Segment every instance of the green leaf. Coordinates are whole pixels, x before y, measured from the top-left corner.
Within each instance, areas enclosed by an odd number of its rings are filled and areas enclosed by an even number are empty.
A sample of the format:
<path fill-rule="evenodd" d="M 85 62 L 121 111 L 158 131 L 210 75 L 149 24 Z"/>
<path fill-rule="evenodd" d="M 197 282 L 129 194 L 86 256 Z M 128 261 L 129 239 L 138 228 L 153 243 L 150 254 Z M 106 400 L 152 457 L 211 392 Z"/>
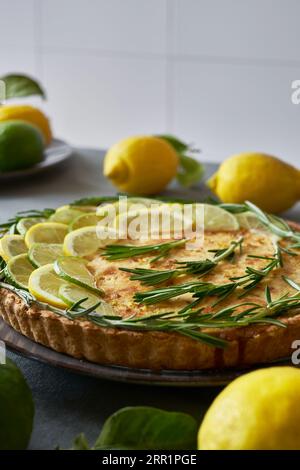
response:
<path fill-rule="evenodd" d="M 104 424 L 102 431 L 95 444 L 95 449 L 108 448 L 154 450 L 162 450 L 164 449 L 173 450 L 184 449 L 182 450 L 196 449 L 197 429 L 198 427 L 195 419 L 188 414 L 177 412 L 170 412 L 150 407 L 144 407 L 128 407 L 121 409 L 109 417 Z"/>
<path fill-rule="evenodd" d="M 37 81 L 27 76 L 23 75 L 10 74 L 0 78 L 2 80 L 5 82 L 6 92 L 6 99 L 18 97 L 25 97 L 29 96 L 38 95 L 45 99 L 46 97 L 45 92 Z"/>
<path fill-rule="evenodd" d="M 179 171 L 177 175 L 177 179 L 180 184 L 185 187 L 189 187 L 199 182 L 202 178 L 204 173 L 204 169 L 201 163 L 191 157 L 179 153 L 180 167 Z"/>
<path fill-rule="evenodd" d="M 82 433 L 75 437 L 75 438 L 73 441 L 73 445 L 71 450 L 90 450 L 90 447 L 84 434 Z"/>
<path fill-rule="evenodd" d="M 176 152 L 180 153 L 187 152 L 185 151 L 189 150 L 189 145 L 185 143 L 177 138 L 171 135 L 159 135 L 155 136 L 166 141 L 167 142 L 173 147 Z"/>
<path fill-rule="evenodd" d="M 177 179 L 180 184 L 185 187 L 189 187 L 199 182 L 204 174 L 204 170 L 202 164 L 190 156 L 186 155 L 186 152 L 194 152 L 197 150 L 192 149 L 190 145 L 185 143 L 177 138 L 171 135 L 158 135 L 158 137 L 164 140 L 170 144 L 174 149 L 177 153 L 179 158 L 179 171 L 177 175 Z"/>

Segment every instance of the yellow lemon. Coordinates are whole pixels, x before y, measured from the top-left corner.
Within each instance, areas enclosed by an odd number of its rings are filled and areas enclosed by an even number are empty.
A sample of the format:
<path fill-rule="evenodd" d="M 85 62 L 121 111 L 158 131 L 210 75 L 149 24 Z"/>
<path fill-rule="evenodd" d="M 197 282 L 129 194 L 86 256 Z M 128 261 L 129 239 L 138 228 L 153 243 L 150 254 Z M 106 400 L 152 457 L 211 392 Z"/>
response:
<path fill-rule="evenodd" d="M 52 139 L 52 134 L 50 124 L 48 119 L 43 112 L 36 108 L 29 105 L 24 105 L 10 104 L 8 105 L 4 105 L 0 107 L 0 122 L 4 121 L 13 120 L 22 120 L 27 122 L 33 125 L 39 129 L 44 139 L 45 145 L 49 145 Z"/>
<path fill-rule="evenodd" d="M 212 190 L 223 202 L 240 203 L 249 200 L 267 212 L 278 213 L 288 209 L 296 203 L 300 198 L 300 174 L 299 170 L 275 157 L 269 155 L 258 153 L 244 153 L 232 156 L 224 161 L 220 166 L 218 170 L 207 183 Z"/>
<path fill-rule="evenodd" d="M 300 370 L 292 367 L 272 367 L 265 369 L 260 369 L 242 376 L 230 383 L 216 398 L 205 415 L 198 434 L 198 449 L 207 450 L 300 450 L 300 409 L 299 405 L 300 387 Z"/>
<path fill-rule="evenodd" d="M 178 156 L 176 152 L 169 143 L 159 138 L 151 136 L 139 136 L 125 139 L 112 146 L 107 153 L 104 160 L 104 174 L 119 190 L 138 195 L 148 195 L 158 193 L 164 189 L 167 185 L 176 175 L 179 162 Z"/>

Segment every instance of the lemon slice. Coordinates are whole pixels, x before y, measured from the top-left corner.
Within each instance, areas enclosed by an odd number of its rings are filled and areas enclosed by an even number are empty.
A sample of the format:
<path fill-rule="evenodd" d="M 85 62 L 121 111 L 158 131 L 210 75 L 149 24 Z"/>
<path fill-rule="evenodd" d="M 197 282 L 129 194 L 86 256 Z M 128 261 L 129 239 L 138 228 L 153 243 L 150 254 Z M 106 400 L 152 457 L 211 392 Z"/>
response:
<path fill-rule="evenodd" d="M 27 217 L 29 218 L 24 218 L 22 219 L 18 222 L 16 227 L 18 232 L 24 237 L 29 228 L 39 223 L 45 222 L 47 219 L 40 217 Z"/>
<path fill-rule="evenodd" d="M 10 259 L 7 264 L 5 268 L 5 273 L 6 275 L 12 283 L 14 285 L 17 287 L 27 289 L 28 285 L 29 278 L 34 269 L 28 258 L 27 254 L 21 254 Z"/>
<path fill-rule="evenodd" d="M 114 239 L 116 239 L 116 235 L 114 230 L 108 230 L 108 232 L 112 234 L 108 238 L 104 236 L 101 236 L 101 227 L 89 226 L 91 227 L 85 227 L 75 230 L 71 232 L 65 237 L 63 249 L 66 256 L 82 256 L 82 257 L 94 254 L 101 248 L 105 246 L 106 244 L 113 243 Z"/>
<path fill-rule="evenodd" d="M 63 246 L 64 245 L 60 244 L 35 243 L 30 247 L 28 254 L 31 263 L 37 268 L 47 264 L 53 263 L 58 257 L 63 255 Z"/>
<path fill-rule="evenodd" d="M 141 210 L 149 208 L 154 204 L 158 207 L 163 202 L 155 199 L 138 197 L 131 197 L 123 200 L 121 198 L 114 202 L 109 202 L 98 206 L 96 211 L 97 215 L 102 216 L 107 215 L 108 210 L 113 210 L 116 215 L 131 210 L 135 210 L 134 205 L 137 209 Z"/>
<path fill-rule="evenodd" d="M 219 207 L 215 205 L 207 204 L 203 204 L 204 210 L 204 229 L 208 231 L 234 231 L 239 229 L 239 223 L 237 219 L 234 215 Z"/>
<path fill-rule="evenodd" d="M 190 212 L 186 213 L 186 207 L 179 203 L 163 203 L 157 203 L 150 207 L 142 208 L 131 206 L 129 211 L 119 213 L 116 217 L 114 223 L 114 227 L 118 232 L 119 236 L 123 238 L 127 237 L 131 239 L 150 240 L 154 240 L 163 237 L 164 239 L 173 238 L 185 238 L 188 234 L 188 230 L 192 230 L 196 218 L 195 216 L 196 212 L 192 204 Z M 203 216 L 201 221 L 203 226 Z"/>
<path fill-rule="evenodd" d="M 87 261 L 81 258 L 77 257 L 70 257 L 67 256 L 58 258 L 54 264 L 54 269 L 57 275 L 66 281 L 79 286 L 87 289 L 97 294 L 103 295 L 103 291 L 95 286 L 94 278 L 93 277 L 87 268 Z"/>
<path fill-rule="evenodd" d="M 5 260 L 3 261 L 7 262 L 13 257 L 27 252 L 27 248 L 25 244 L 24 239 L 21 235 L 13 235 L 7 234 L 0 239 L 0 256 Z"/>
<path fill-rule="evenodd" d="M 255 214 L 249 211 L 241 213 L 235 215 L 238 221 L 241 228 L 244 228 L 248 230 L 262 230 L 266 231 L 267 230 L 265 226 L 261 223 Z"/>
<path fill-rule="evenodd" d="M 118 236 L 122 238 L 138 239 L 143 240 L 154 239 L 158 239 L 164 235 L 173 236 L 177 225 L 179 228 L 183 226 L 183 214 L 177 214 L 170 205 L 166 204 L 161 205 L 157 204 L 155 207 L 135 208 L 131 208 L 126 212 L 120 212 L 116 217 L 114 223 L 114 227 L 118 232 Z M 178 222 L 181 222 L 180 227 Z"/>
<path fill-rule="evenodd" d="M 33 271 L 29 278 L 28 287 L 30 293 L 38 300 L 49 304 L 59 308 L 64 309 L 69 306 L 61 299 L 59 295 L 59 291 L 60 287 L 65 283 L 55 272 L 53 268 L 53 264 L 48 264 L 37 269 Z"/>
<path fill-rule="evenodd" d="M 84 213 L 85 212 L 95 212 L 97 208 L 97 206 L 93 206 L 87 205 L 89 206 L 71 205 L 65 205 L 58 207 L 55 212 L 56 213 L 57 213 L 66 209 L 73 209 Z"/>
<path fill-rule="evenodd" d="M 40 223 L 33 226 L 28 230 L 25 236 L 25 243 L 29 248 L 35 243 L 63 244 L 64 239 L 68 232 L 68 227 L 64 224 L 52 222 L 47 222 L 43 223 Z"/>
<path fill-rule="evenodd" d="M 70 307 L 75 303 L 85 298 L 88 298 L 81 305 L 82 307 L 87 308 L 91 307 L 97 304 L 101 300 L 101 304 L 95 309 L 96 312 L 105 315 L 114 315 L 114 311 L 111 305 L 105 302 L 95 295 L 90 292 L 86 289 L 78 286 L 69 284 L 66 284 L 61 286 L 59 290 L 59 294 L 62 300 Z"/>
<path fill-rule="evenodd" d="M 61 208 L 60 210 L 56 210 L 56 212 L 52 215 L 51 215 L 49 219 L 50 221 L 64 224 L 68 225 L 70 223 L 77 217 L 83 214 L 82 213 L 82 212 L 77 210 L 70 207 L 66 207 L 68 208 Z"/>
<path fill-rule="evenodd" d="M 95 213 L 85 213 L 87 214 L 82 214 L 75 218 L 69 225 L 69 230 L 71 231 L 76 230 L 83 227 L 92 226 L 96 226 L 99 221 L 102 220 L 102 216 L 100 216 Z"/>

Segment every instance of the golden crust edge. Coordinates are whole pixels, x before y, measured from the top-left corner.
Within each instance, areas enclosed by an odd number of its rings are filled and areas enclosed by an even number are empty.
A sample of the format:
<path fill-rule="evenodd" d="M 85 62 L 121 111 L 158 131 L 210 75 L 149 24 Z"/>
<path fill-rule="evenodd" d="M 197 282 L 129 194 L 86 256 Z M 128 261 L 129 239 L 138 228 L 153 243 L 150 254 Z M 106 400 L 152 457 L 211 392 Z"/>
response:
<path fill-rule="evenodd" d="M 16 330 L 34 341 L 61 353 L 103 365 L 115 365 L 136 368 L 159 370 L 197 370 L 249 366 L 256 364 L 267 363 L 287 357 L 291 355 L 293 341 L 300 338 L 300 313 L 294 316 L 280 319 L 286 324 L 287 328 L 283 328 L 273 325 L 264 325 L 214 331 L 215 335 L 229 341 L 229 346 L 224 350 L 212 347 L 175 333 L 149 332 L 137 332 L 99 327 L 86 321 L 70 320 L 59 316 L 48 310 L 41 310 L 34 306 L 29 308 L 17 295 L 5 289 L 0 289 L 0 314 L 7 323 Z"/>

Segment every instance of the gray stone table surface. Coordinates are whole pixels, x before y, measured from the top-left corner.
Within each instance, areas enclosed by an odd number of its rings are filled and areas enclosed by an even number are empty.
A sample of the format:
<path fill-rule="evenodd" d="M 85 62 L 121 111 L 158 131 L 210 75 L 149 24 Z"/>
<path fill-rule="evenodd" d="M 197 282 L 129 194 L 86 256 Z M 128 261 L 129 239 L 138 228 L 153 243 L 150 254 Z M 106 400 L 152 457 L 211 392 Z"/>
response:
<path fill-rule="evenodd" d="M 34 428 L 30 445 L 30 449 L 53 449 L 58 445 L 64 448 L 70 447 L 72 439 L 81 432 L 85 433 L 89 441 L 93 442 L 97 436 L 105 419 L 113 412 L 124 406 L 144 405 L 160 407 L 165 409 L 189 412 L 200 420 L 205 411 L 220 389 L 216 388 L 197 389 L 161 387 L 116 383 L 79 375 L 25 358 L 9 352 L 9 356 L 16 362 L 23 372 L 32 390 L 36 408 Z M 80 197 L 98 195 L 114 194 L 116 190 L 101 176 L 102 151 L 89 149 L 76 149 L 73 156 L 68 162 L 45 173 L 23 180 L 1 184 L 0 189 L 0 221 L 4 221 L 18 211 L 35 208 L 55 207 L 69 202 Z M 208 193 L 203 186 L 188 192 L 178 188 L 173 184 L 166 194 L 200 198 Z M 298 205 L 286 215 L 293 220 L 300 220 L 300 208 Z M 213 164 L 206 164 L 206 177 L 217 167 Z"/>

